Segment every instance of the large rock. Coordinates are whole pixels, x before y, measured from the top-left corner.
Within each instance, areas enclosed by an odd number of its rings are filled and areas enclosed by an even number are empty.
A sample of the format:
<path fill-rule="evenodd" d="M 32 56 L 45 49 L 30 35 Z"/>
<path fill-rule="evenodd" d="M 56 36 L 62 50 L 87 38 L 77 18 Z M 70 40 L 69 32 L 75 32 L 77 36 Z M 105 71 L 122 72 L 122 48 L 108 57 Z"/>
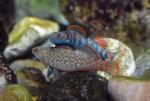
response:
<path fill-rule="evenodd" d="M 150 79 L 138 78 L 134 78 L 122 76 L 116 76 L 109 80 L 108 87 L 108 89 L 113 98 L 117 101 L 149 101 L 150 99 Z"/>
<path fill-rule="evenodd" d="M 86 73 L 75 73 L 71 72 L 73 73 L 68 73 L 61 77 L 60 79 L 53 83 L 48 85 L 48 88 L 45 88 L 41 96 L 39 96 L 38 101 L 113 101 L 109 95 L 107 89 L 107 82 L 105 81 L 100 81 L 90 76 Z"/>
<path fill-rule="evenodd" d="M 21 60 L 17 60 L 11 63 L 10 66 L 11 69 L 14 70 L 15 73 L 20 72 L 20 70 L 24 69 L 25 68 L 31 68 L 31 67 L 35 69 L 40 71 L 44 76 L 45 78 L 48 82 L 53 81 L 55 81 L 58 77 L 59 79 L 59 77 L 61 73 L 56 70 L 52 71 L 54 70 L 52 68 L 48 68 L 45 66 L 40 62 L 36 60 L 28 59 L 23 59 Z M 47 43 L 46 46 L 47 48 Z"/>
<path fill-rule="evenodd" d="M 40 70 L 35 68 L 25 68 L 21 69 L 20 71 L 18 71 L 16 75 L 17 75 L 18 84 L 25 85 L 23 86 L 27 87 L 30 92 L 33 96 L 37 96 L 41 93 L 41 89 L 45 87 L 46 85 L 46 81 L 44 76 Z"/>
<path fill-rule="evenodd" d="M 14 70 L 15 74 L 16 73 L 22 69 L 25 68 L 30 68 L 30 67 L 38 69 L 42 72 L 44 71 L 45 67 L 42 63 L 36 60 L 28 59 L 23 59 L 21 60 L 17 60 L 15 61 L 10 64 L 10 68 Z"/>
<path fill-rule="evenodd" d="M 45 79 L 47 77 L 43 75 L 44 69 L 45 71 L 45 66 L 40 62 L 35 60 L 27 59 L 24 60 L 18 60 L 11 63 L 10 68 L 13 69 L 17 76 L 18 84 L 24 85 L 24 86 L 28 88 L 28 89 L 31 93 L 33 96 L 37 96 L 40 92 L 41 89 L 45 87 L 46 83 L 47 83 Z"/>
<path fill-rule="evenodd" d="M 5 49 L 4 54 L 8 59 L 12 59 L 14 58 L 22 55 L 29 52 L 30 50 L 30 49 L 39 44 L 43 41 L 47 39 L 48 35 L 52 34 L 53 32 L 57 32 L 59 29 L 59 27 L 57 23 L 52 21 L 41 19 L 33 17 L 26 17 L 21 20 L 21 21 L 16 24 L 14 28 L 9 35 L 9 44 L 7 48 Z"/>
<path fill-rule="evenodd" d="M 118 40 L 110 38 L 103 38 L 106 42 L 107 44 L 106 49 L 110 51 L 115 53 L 115 56 L 113 60 L 118 61 L 120 65 L 119 71 L 119 75 L 130 76 L 132 75 L 136 68 L 135 63 L 134 57 L 131 49 L 125 44 Z M 103 72 L 99 71 L 98 70 L 97 74 L 106 78 L 109 79 L 111 76 Z"/>
<path fill-rule="evenodd" d="M 105 42 L 106 40 L 107 45 L 106 49 L 108 49 L 110 51 L 115 53 L 115 56 L 113 60 L 119 61 L 120 65 L 120 73 L 119 75 L 129 76 L 134 72 L 136 68 L 135 64 L 134 55 L 131 49 L 124 43 L 118 40 L 110 38 L 104 38 Z"/>

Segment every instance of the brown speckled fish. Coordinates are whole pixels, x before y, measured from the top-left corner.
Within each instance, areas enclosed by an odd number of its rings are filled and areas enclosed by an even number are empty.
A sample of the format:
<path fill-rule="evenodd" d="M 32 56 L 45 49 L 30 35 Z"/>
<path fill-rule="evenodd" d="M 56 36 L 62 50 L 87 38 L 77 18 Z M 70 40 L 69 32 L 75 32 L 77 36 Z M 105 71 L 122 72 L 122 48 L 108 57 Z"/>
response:
<path fill-rule="evenodd" d="M 95 71 L 99 70 L 107 72 L 109 74 L 114 75 L 118 74 L 119 70 L 119 66 L 117 62 L 113 61 L 103 61 L 100 59 L 95 61 L 94 57 L 92 57 L 92 55 L 87 54 L 85 50 L 85 52 L 78 50 L 73 50 L 70 48 L 66 49 L 62 48 L 51 48 L 41 47 L 37 47 L 32 50 L 32 51 L 35 56 L 47 66 L 49 66 L 61 71 L 91 71 Z"/>

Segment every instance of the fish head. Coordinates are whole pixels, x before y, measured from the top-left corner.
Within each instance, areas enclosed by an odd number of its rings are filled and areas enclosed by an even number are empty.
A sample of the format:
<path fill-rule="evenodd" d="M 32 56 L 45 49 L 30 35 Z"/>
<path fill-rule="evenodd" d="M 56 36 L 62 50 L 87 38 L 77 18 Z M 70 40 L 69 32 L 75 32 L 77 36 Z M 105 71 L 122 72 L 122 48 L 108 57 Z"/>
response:
<path fill-rule="evenodd" d="M 67 30 L 65 31 L 54 33 L 50 35 L 49 40 L 53 43 L 57 45 L 60 45 L 69 44 L 70 41 L 69 40 L 67 34 Z"/>
<path fill-rule="evenodd" d="M 36 58 L 40 60 L 44 65 L 48 65 L 49 51 L 49 47 L 42 47 L 38 46 L 40 47 L 36 47 L 32 49 L 32 52 Z"/>

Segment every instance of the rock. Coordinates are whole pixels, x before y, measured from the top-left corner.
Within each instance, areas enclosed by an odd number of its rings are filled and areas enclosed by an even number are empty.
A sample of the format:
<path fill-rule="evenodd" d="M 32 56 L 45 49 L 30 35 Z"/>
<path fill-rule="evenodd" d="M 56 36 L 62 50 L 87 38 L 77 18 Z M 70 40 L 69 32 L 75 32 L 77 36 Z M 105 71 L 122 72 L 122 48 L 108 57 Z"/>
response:
<path fill-rule="evenodd" d="M 48 68 L 46 67 L 40 62 L 36 60 L 29 59 L 25 59 L 23 60 L 17 60 L 11 63 L 10 66 L 11 69 L 14 70 L 15 74 L 16 73 L 25 68 L 30 68 L 30 67 L 40 70 L 41 72 L 44 76 L 47 82 L 49 82 L 56 81 L 59 77 L 61 73 L 57 71 L 54 70 L 54 72 L 52 68 Z M 45 47 L 44 45 L 46 45 L 47 48 L 47 45 L 50 45 L 48 44 L 45 44 L 42 46 Z"/>
<path fill-rule="evenodd" d="M 14 70 L 14 71 L 17 76 L 18 85 L 19 84 L 20 84 L 26 87 L 32 95 L 32 96 L 36 97 L 37 96 L 41 93 L 41 89 L 43 89 L 46 85 L 47 83 L 45 77 L 46 79 L 46 77 L 43 72 L 45 71 L 45 66 L 40 62 L 36 60 L 29 59 L 26 59 L 22 60 L 17 60 L 13 62 L 10 64 L 10 68 Z"/>
<path fill-rule="evenodd" d="M 0 93 L 0 101 L 32 101 L 32 98 L 30 94 L 27 90 L 27 89 L 20 85 L 8 85 L 8 87 L 7 85 L 2 93 Z"/>
<path fill-rule="evenodd" d="M 117 39 L 108 38 L 104 38 L 104 40 L 105 40 L 107 44 L 106 49 L 108 49 L 110 51 L 115 53 L 116 54 L 113 60 L 118 61 L 120 65 L 119 75 L 130 76 L 131 76 L 133 72 L 134 72 L 136 68 L 133 54 L 130 48 L 126 45 L 120 41 L 116 40 Z M 107 74 L 100 71 L 97 72 L 98 75 L 102 75 L 103 77 L 107 78 L 107 79 L 111 77 L 111 76 Z"/>
<path fill-rule="evenodd" d="M 24 68 L 19 71 L 18 71 L 16 75 L 17 75 L 18 84 L 20 84 L 28 88 L 28 89 L 32 95 L 32 96 L 36 96 L 40 94 L 41 93 L 41 89 L 45 87 L 47 82 L 46 81 L 44 76 L 42 72 L 38 69 L 30 67 L 31 68 Z"/>
<path fill-rule="evenodd" d="M 39 44 L 43 41 L 46 40 L 48 35 L 52 34 L 52 32 L 56 32 L 60 29 L 59 28 L 58 24 L 52 21 L 45 20 L 33 17 L 26 17 L 21 20 L 21 21 L 16 24 L 14 28 L 9 35 L 9 45 L 5 50 L 4 55 L 9 59 L 11 59 L 22 55 L 28 52 L 33 47 Z"/>
<path fill-rule="evenodd" d="M 110 51 L 115 53 L 116 54 L 113 60 L 118 60 L 120 64 L 120 75 L 130 76 L 135 70 L 136 66 L 135 65 L 134 56 L 131 49 L 125 44 L 118 40 L 110 38 L 104 38 L 105 42 L 106 40 L 107 45 L 106 49 L 108 49 Z"/>
<path fill-rule="evenodd" d="M 17 60 L 13 62 L 10 64 L 10 68 L 14 70 L 15 74 L 16 73 L 22 69 L 25 68 L 29 68 L 30 67 L 38 69 L 42 72 L 45 70 L 45 66 L 40 62 L 36 60 L 29 59 L 25 59 L 23 60 Z"/>
<path fill-rule="evenodd" d="M 149 8 L 150 8 L 150 4 L 149 0 L 145 0 L 143 1 L 144 7 Z"/>
<path fill-rule="evenodd" d="M 141 78 L 137 78 L 122 76 L 116 76 L 109 80 L 108 84 L 108 88 L 109 92 L 116 101 L 149 101 L 150 97 L 150 79 Z"/>
<path fill-rule="evenodd" d="M 37 101 L 114 101 L 109 95 L 107 91 L 107 81 L 101 81 L 96 79 L 92 77 L 86 73 L 72 72 L 73 73 L 67 73 L 58 80 L 57 81 L 53 83 L 48 85 L 48 88 L 45 88 L 44 91 L 41 96 L 39 96 Z"/>
<path fill-rule="evenodd" d="M 144 54 L 139 55 L 139 56 L 136 60 L 136 69 L 132 76 L 139 77 L 145 77 L 149 78 L 150 76 L 150 49 L 148 49 L 148 50 L 143 53 Z"/>

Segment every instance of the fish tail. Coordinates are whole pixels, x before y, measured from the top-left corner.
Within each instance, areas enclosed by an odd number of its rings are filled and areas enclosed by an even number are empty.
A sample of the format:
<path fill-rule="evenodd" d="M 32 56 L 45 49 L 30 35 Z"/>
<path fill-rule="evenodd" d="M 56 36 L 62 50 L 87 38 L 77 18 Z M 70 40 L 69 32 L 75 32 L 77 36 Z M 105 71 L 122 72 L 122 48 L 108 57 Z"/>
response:
<path fill-rule="evenodd" d="M 115 75 L 119 74 L 120 67 L 119 62 L 120 61 L 115 60 L 117 61 L 103 61 L 99 60 L 101 61 L 97 61 L 94 66 L 95 66 L 95 70 L 98 71 L 98 70 L 103 71 L 111 75 Z"/>

